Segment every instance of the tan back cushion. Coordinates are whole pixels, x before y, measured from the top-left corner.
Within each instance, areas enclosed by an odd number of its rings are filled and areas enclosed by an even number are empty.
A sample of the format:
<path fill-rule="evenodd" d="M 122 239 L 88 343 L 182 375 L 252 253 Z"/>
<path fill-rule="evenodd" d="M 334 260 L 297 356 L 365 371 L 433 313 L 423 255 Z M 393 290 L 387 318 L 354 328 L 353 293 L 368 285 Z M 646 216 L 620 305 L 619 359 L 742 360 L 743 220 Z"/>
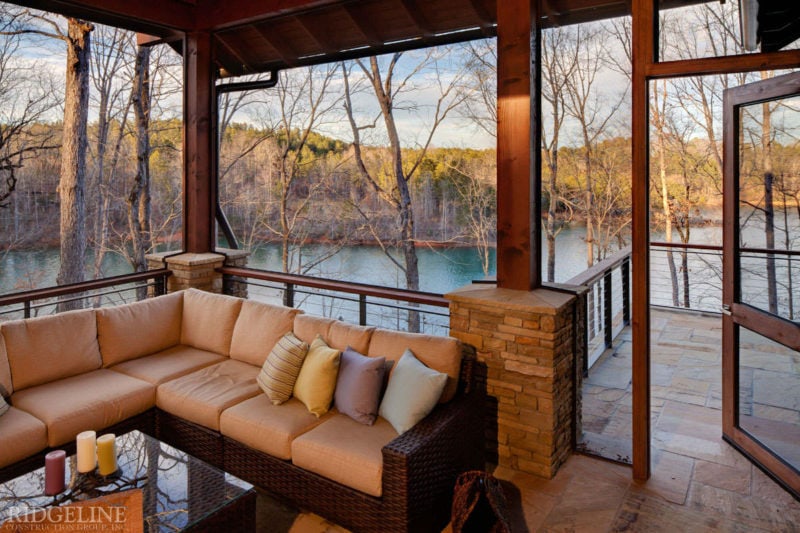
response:
<path fill-rule="evenodd" d="M 181 322 L 183 303 L 183 294 L 179 292 L 122 306 L 104 308 L 96 310 L 98 339 L 104 368 L 129 360 L 159 352 L 180 343 L 181 337 Z"/>
<path fill-rule="evenodd" d="M 301 314 L 295 317 L 293 333 L 301 340 L 310 345 L 315 339 L 319 334 L 325 342 L 329 342 L 329 331 L 331 326 L 335 321 L 334 319 L 306 314 Z"/>
<path fill-rule="evenodd" d="M 13 391 L 13 387 L 4 339 L 2 333 L 2 329 L 0 326 L 0 386 L 10 395 Z"/>
<path fill-rule="evenodd" d="M 369 326 L 358 326 L 339 321 L 330 324 L 328 335 L 329 339 L 328 343 L 330 347 L 343 351 L 349 346 L 354 350 L 362 354 L 367 353 L 371 337 L 376 328 Z"/>
<path fill-rule="evenodd" d="M 201 349 L 218 353 L 226 356 L 230 354 L 231 341 L 235 325 L 243 300 L 238 298 L 211 293 L 194 289 L 188 289 L 184 294 L 184 299 L 182 319 L 181 343 Z"/>
<path fill-rule="evenodd" d="M 61 313 L 56 315 L 4 323 L 2 331 L 5 341 L 14 390 L 19 391 L 26 388 L 98 369 L 102 363 L 97 338 L 97 329 L 94 309 Z"/>
<path fill-rule="evenodd" d="M 455 338 L 402 332 L 381 329 L 377 329 L 372 336 L 367 355 L 373 357 L 385 356 L 387 360 L 397 362 L 406 350 L 410 349 L 416 357 L 420 361 L 430 368 L 448 375 L 447 383 L 441 397 L 441 403 L 449 401 L 455 394 L 457 390 L 462 354 L 461 345 Z"/>
<path fill-rule="evenodd" d="M 286 333 L 292 331 L 295 317 L 300 311 L 296 309 L 248 300 L 243 302 L 233 333 L 229 357 L 261 367 L 267 356 L 278 341 Z"/>

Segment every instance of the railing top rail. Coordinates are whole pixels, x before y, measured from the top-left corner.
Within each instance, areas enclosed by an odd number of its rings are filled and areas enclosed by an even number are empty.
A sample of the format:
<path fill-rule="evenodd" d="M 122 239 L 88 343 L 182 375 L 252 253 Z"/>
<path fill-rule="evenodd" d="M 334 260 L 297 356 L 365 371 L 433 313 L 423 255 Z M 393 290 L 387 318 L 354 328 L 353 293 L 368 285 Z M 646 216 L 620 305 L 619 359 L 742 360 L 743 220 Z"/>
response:
<path fill-rule="evenodd" d="M 157 269 L 138 273 L 128 274 L 73 284 L 59 286 L 14 293 L 4 296 L 0 296 L 0 307 L 24 302 L 28 301 L 59 297 L 60 296 L 123 284 L 146 280 L 154 278 L 171 276 L 172 272 L 168 269 Z"/>
<path fill-rule="evenodd" d="M 590 285 L 604 276 L 609 271 L 614 269 L 630 258 L 631 254 L 631 246 L 627 246 L 612 255 L 590 267 L 588 269 L 567 281 L 564 283 L 570 285 Z"/>
<path fill-rule="evenodd" d="M 322 278 L 246 268 L 234 267 L 223 267 L 216 270 L 222 274 L 262 280 L 293 284 L 341 292 L 356 294 L 362 294 L 383 299 L 398 300 L 440 307 L 448 307 L 450 302 L 440 294 L 402 289 L 389 288 L 380 286 L 333 280 Z"/>
<path fill-rule="evenodd" d="M 651 242 L 650 246 L 669 248 L 694 249 L 701 250 L 722 251 L 722 246 L 716 245 L 708 245 L 689 243 L 667 242 Z"/>

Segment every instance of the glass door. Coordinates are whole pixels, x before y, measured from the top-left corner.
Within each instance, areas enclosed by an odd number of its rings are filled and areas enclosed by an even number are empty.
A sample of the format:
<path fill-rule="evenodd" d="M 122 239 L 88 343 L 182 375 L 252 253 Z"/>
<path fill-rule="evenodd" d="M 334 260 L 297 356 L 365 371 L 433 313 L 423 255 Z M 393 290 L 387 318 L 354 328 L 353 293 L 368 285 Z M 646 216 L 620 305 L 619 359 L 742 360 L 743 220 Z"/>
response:
<path fill-rule="evenodd" d="M 800 499 L 800 73 L 772 78 L 727 90 L 724 105 L 725 160 L 724 165 L 723 296 L 723 437 Z"/>

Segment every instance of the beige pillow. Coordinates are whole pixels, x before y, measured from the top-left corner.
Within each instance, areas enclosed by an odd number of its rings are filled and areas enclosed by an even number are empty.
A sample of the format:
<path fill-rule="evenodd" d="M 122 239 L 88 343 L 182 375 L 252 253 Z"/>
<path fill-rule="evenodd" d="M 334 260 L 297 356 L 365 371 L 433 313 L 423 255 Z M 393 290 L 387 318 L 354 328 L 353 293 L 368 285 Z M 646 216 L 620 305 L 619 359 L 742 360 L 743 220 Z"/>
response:
<path fill-rule="evenodd" d="M 292 332 L 288 332 L 280 338 L 267 357 L 257 378 L 258 384 L 275 406 L 285 402 L 291 397 L 294 386 L 309 348 L 308 344 L 299 340 Z"/>
<path fill-rule="evenodd" d="M 182 316 L 181 343 L 200 349 L 217 353 L 229 357 L 233 333 L 243 300 L 239 298 L 206 292 L 192 288 L 185 291 Z"/>
<path fill-rule="evenodd" d="M 309 411 L 319 418 L 328 411 L 332 402 L 337 380 L 340 361 L 341 351 L 329 347 L 318 334 L 309 350 L 294 386 L 294 396 L 306 405 Z"/>
<path fill-rule="evenodd" d="M 230 352 L 230 357 L 259 367 L 263 365 L 270 349 L 276 344 L 285 333 L 292 331 L 294 318 L 300 310 L 247 300 L 243 303 L 233 331 Z"/>

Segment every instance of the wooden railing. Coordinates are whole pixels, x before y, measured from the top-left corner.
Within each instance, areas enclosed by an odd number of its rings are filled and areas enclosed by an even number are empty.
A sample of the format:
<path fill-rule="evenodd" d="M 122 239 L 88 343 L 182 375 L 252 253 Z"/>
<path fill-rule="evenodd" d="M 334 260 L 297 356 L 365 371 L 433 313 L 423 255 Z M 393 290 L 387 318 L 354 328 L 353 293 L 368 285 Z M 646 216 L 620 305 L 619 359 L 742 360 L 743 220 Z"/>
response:
<path fill-rule="evenodd" d="M 329 316 L 360 324 L 406 329 L 412 316 L 418 316 L 419 330 L 425 332 L 447 333 L 449 329 L 449 302 L 440 294 L 334 280 L 246 268 L 224 267 L 217 270 L 224 275 L 224 293 L 243 296 L 245 287 L 251 298 L 280 301 L 283 305 L 306 309 L 320 315 Z M 376 314 L 373 309 L 381 310 Z"/>
<path fill-rule="evenodd" d="M 578 287 L 582 289 L 573 291 L 581 300 L 585 310 L 583 327 L 586 331 L 584 371 L 588 370 L 606 349 L 611 347 L 614 340 L 625 327 L 630 324 L 631 315 L 630 278 L 631 247 L 628 246 L 599 262 L 566 282 L 561 287 Z"/>
<path fill-rule="evenodd" d="M 26 291 L 0 296 L 0 319 L 27 318 L 43 313 L 55 312 L 57 305 L 73 302 L 91 300 L 85 307 L 121 303 L 138 298 L 143 292 L 152 295 L 166 294 L 166 281 L 172 272 L 166 268 L 79 283 Z M 134 295 L 131 299 L 124 295 L 132 291 Z"/>

